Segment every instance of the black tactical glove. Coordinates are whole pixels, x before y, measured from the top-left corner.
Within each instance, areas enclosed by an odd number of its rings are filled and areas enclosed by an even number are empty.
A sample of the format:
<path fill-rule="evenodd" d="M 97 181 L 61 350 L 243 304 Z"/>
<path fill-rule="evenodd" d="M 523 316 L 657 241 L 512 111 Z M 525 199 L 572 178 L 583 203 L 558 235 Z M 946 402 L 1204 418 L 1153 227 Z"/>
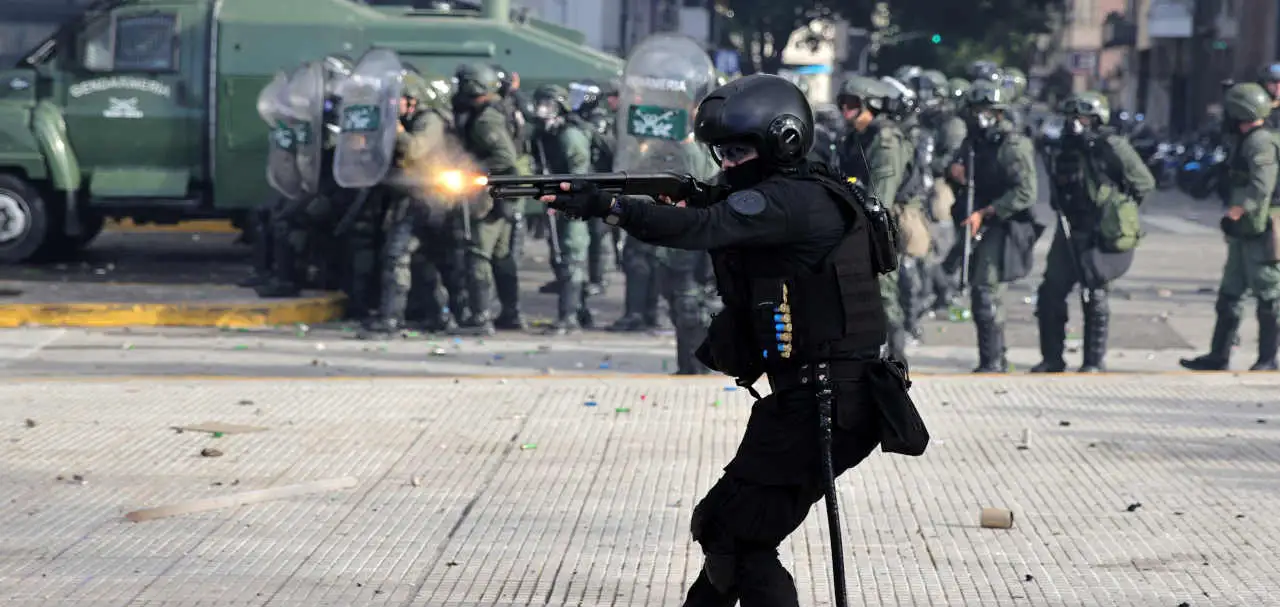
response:
<path fill-rule="evenodd" d="M 570 183 L 570 188 L 555 195 L 554 200 L 546 202 L 549 207 L 572 218 L 580 219 L 603 218 L 611 214 L 611 208 L 615 200 L 615 195 L 607 192 L 602 192 L 592 183 L 582 180 L 577 180 Z"/>

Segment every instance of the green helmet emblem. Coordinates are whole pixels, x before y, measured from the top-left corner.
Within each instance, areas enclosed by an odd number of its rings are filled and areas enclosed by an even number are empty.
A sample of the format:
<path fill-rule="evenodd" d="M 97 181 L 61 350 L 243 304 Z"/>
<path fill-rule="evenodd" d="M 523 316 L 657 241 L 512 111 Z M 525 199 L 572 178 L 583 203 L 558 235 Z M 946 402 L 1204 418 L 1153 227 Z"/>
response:
<path fill-rule="evenodd" d="M 533 99 L 535 106 L 540 112 L 542 107 L 554 107 L 557 114 L 567 114 L 573 110 L 569 101 L 569 94 L 566 88 L 558 85 L 547 84 L 540 86 L 534 91 Z"/>
<path fill-rule="evenodd" d="M 1265 119 L 1269 116 L 1272 110 L 1272 98 L 1263 87 L 1254 82 L 1237 84 L 1233 86 L 1225 93 L 1223 103 L 1224 111 L 1229 118 L 1243 122 L 1254 122 Z"/>
<path fill-rule="evenodd" d="M 957 77 L 949 79 L 948 86 L 952 97 L 958 100 L 962 100 L 967 98 L 967 94 L 971 87 L 970 82 L 962 78 Z"/>

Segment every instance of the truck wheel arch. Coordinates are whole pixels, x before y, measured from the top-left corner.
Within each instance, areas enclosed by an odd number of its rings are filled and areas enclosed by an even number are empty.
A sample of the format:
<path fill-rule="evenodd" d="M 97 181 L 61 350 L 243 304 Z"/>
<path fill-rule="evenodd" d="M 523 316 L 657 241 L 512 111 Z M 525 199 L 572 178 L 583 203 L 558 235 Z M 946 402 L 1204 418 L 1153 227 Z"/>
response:
<path fill-rule="evenodd" d="M 65 121 L 59 108 L 50 102 L 42 101 L 36 105 L 32 113 L 32 128 L 49 172 L 49 182 L 52 189 L 64 192 L 77 192 L 80 188 L 82 180 L 80 165 L 68 140 Z"/>

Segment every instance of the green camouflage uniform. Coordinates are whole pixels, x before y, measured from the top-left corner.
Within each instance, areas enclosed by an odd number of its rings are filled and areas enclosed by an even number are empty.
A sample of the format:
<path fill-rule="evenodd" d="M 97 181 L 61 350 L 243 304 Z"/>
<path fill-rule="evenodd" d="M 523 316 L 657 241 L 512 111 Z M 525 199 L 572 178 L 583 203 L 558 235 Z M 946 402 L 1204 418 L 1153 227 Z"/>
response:
<path fill-rule="evenodd" d="M 1280 214 L 1280 194 L 1276 190 L 1280 169 L 1280 144 L 1275 133 L 1263 125 L 1235 138 L 1235 148 L 1228 159 L 1230 187 L 1228 207 L 1243 209 L 1243 214 L 1237 222 L 1225 217 L 1222 223 L 1228 250 L 1215 308 L 1217 315 L 1209 354 L 1180 362 L 1184 367 L 1195 370 L 1224 370 L 1228 368 L 1232 345 L 1242 319 L 1242 298 L 1251 291 L 1257 301 L 1256 315 L 1259 326 L 1259 356 L 1250 371 L 1277 371 L 1277 342 L 1280 338 L 1280 267 L 1276 261 L 1280 254 L 1274 222 Z M 1270 98 L 1262 87 L 1252 82 L 1234 85 L 1224 97 L 1224 111 L 1235 124 L 1247 124 L 1268 118 L 1272 111 Z"/>
<path fill-rule="evenodd" d="M 559 282 L 558 301 L 558 318 L 554 330 L 561 333 L 592 325 L 591 313 L 586 305 L 587 291 L 587 251 L 590 241 L 589 229 L 584 221 L 557 214 L 552 220 L 556 225 L 562 268 L 562 278 Z M 591 168 L 590 140 L 588 134 L 574 124 L 563 121 L 552 127 L 541 126 L 534 138 L 535 158 L 545 162 L 542 172 L 548 174 L 588 174 Z"/>
<path fill-rule="evenodd" d="M 451 328 L 452 322 L 444 295 L 436 256 L 426 249 L 436 240 L 428 227 L 431 213 L 443 213 L 443 205 L 433 204 L 424 199 L 420 184 L 412 183 L 405 170 L 424 161 L 426 148 L 432 142 L 444 141 L 449 128 L 448 119 L 440 112 L 430 109 L 420 109 L 400 119 L 405 129 L 397 137 L 393 167 L 382 188 L 387 200 L 384 228 L 386 236 L 383 250 L 381 312 L 377 329 L 390 332 L 403 328 L 411 292 L 424 301 L 428 330 L 442 330 Z"/>
<path fill-rule="evenodd" d="M 518 172 L 520 158 L 508 121 L 508 114 L 497 95 L 499 88 L 498 74 L 489 66 L 473 64 L 461 66 L 458 71 L 458 93 L 454 104 L 459 110 L 455 121 L 466 151 L 492 175 L 512 175 Z M 471 228 L 463 265 L 467 276 L 468 304 L 471 314 L 466 324 L 486 332 L 494 330 L 490 307 L 494 286 L 494 260 L 503 268 L 503 261 L 511 257 L 514 219 L 518 210 L 516 201 L 501 201 L 495 205 L 486 195 L 480 195 L 477 200 L 470 201 L 458 215 L 457 225 Z"/>
<path fill-rule="evenodd" d="M 1084 93 L 1074 97 L 1065 105 L 1068 121 L 1089 120 L 1091 128 L 1077 135 L 1066 130 L 1058 152 L 1049 158 L 1052 205 L 1069 230 L 1069 236 L 1060 223 L 1049 250 L 1043 279 L 1037 290 L 1036 315 L 1038 322 L 1042 361 L 1030 370 L 1034 373 L 1065 371 L 1064 344 L 1069 313 L 1068 297 L 1077 284 L 1082 291 L 1084 328 L 1082 373 L 1103 371 L 1109 323 L 1109 283 L 1122 275 L 1132 263 L 1134 251 L 1106 251 L 1101 244 L 1102 210 L 1119 196 L 1139 204 L 1155 187 L 1154 179 L 1142 160 L 1126 139 L 1104 126 L 1109 121 L 1110 111 L 1104 96 L 1094 93 Z M 1085 272 L 1086 262 L 1092 269 Z"/>
<path fill-rule="evenodd" d="M 993 214 L 984 220 L 984 226 L 989 226 L 1031 210 L 1037 199 L 1037 178 L 1034 150 L 1032 141 L 1017 131 L 1013 123 L 1003 119 L 989 131 L 974 133 L 969 143 L 976 146 L 975 166 L 975 211 L 991 208 Z M 977 329 L 980 361 L 976 370 L 982 372 L 1004 372 L 1008 366 L 1005 357 L 1004 330 L 1003 284 L 1001 278 L 1005 246 L 1001 237 L 992 237 L 974 241 L 970 264 L 970 291 L 972 316 Z"/>
<path fill-rule="evenodd" d="M 469 266 L 468 295 L 472 314 L 471 325 L 487 329 L 491 327 L 490 310 L 494 285 L 493 262 L 510 258 L 514 222 L 517 212 L 517 201 L 504 201 L 494 204 L 485 195 L 482 200 L 471 202 L 469 206 L 473 218 L 471 240 L 468 246 Z M 497 106 L 487 105 L 473 115 L 468 125 L 460 125 L 467 150 L 483 165 L 490 175 L 509 175 L 516 174 L 519 160 L 515 144 L 507 127 L 506 118 Z"/>
<path fill-rule="evenodd" d="M 667 301 L 672 324 L 675 328 L 677 375 L 707 374 L 709 370 L 696 359 L 695 352 L 705 339 L 711 316 L 703 273 L 710 262 L 710 253 L 700 250 L 686 250 L 658 247 L 655 256 L 657 290 Z M 687 155 L 684 163 L 684 171 L 705 182 L 711 182 L 719 170 L 710 153 L 701 144 L 691 143 L 683 148 Z"/>

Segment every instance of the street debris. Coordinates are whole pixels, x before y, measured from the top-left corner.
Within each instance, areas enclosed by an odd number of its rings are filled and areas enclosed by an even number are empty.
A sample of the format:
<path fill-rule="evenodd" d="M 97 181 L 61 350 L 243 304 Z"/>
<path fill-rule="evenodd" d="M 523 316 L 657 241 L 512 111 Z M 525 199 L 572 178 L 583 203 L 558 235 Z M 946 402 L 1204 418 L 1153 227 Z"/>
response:
<path fill-rule="evenodd" d="M 200 455 L 203 457 L 213 458 L 214 457 L 220 457 L 224 455 L 222 451 L 215 448 L 205 448 L 201 450 Z"/>
<path fill-rule="evenodd" d="M 1143 506 L 1141 503 L 1136 502 L 1128 505 L 1126 509 L 1127 512 L 1134 512 Z"/>
<path fill-rule="evenodd" d="M 192 425 L 174 427 L 180 432 L 184 431 L 203 432 L 216 435 L 239 434 L 258 432 L 268 430 L 268 428 L 255 426 L 233 424 L 215 421 L 208 421 Z"/>
<path fill-rule="evenodd" d="M 1071 422 L 1070 421 L 1062 420 L 1064 421 L 1059 421 L 1058 425 L 1061 427 L 1067 427 L 1071 426 Z"/>
<path fill-rule="evenodd" d="M 1029 448 L 1030 434 L 1029 429 L 1023 429 L 1016 447 L 1017 450 L 1028 450 Z"/>
<path fill-rule="evenodd" d="M 346 489 L 354 487 L 358 484 L 357 478 L 344 477 L 252 491 L 212 498 L 193 500 L 129 512 L 125 518 L 136 523 L 167 517 L 234 507 L 287 498 L 316 492 Z"/>
<path fill-rule="evenodd" d="M 423 482 L 422 477 L 418 476 L 413 476 L 410 480 L 410 485 L 414 487 L 420 487 Z"/>
<path fill-rule="evenodd" d="M 1029 582 L 1034 581 L 1034 577 L 1030 574 L 1026 574 L 1024 578 L 1024 582 Z"/>
<path fill-rule="evenodd" d="M 35 428 L 39 423 L 35 420 L 30 418 L 26 418 L 24 423 L 27 428 Z"/>
<path fill-rule="evenodd" d="M 521 445 L 521 450 L 533 450 L 537 448 L 537 443 L 526 443 Z"/>
<path fill-rule="evenodd" d="M 981 510 L 980 515 L 980 526 L 984 528 L 995 529 L 1010 529 L 1013 525 L 1014 516 L 1012 511 L 1006 509 L 990 507 L 986 507 Z"/>

